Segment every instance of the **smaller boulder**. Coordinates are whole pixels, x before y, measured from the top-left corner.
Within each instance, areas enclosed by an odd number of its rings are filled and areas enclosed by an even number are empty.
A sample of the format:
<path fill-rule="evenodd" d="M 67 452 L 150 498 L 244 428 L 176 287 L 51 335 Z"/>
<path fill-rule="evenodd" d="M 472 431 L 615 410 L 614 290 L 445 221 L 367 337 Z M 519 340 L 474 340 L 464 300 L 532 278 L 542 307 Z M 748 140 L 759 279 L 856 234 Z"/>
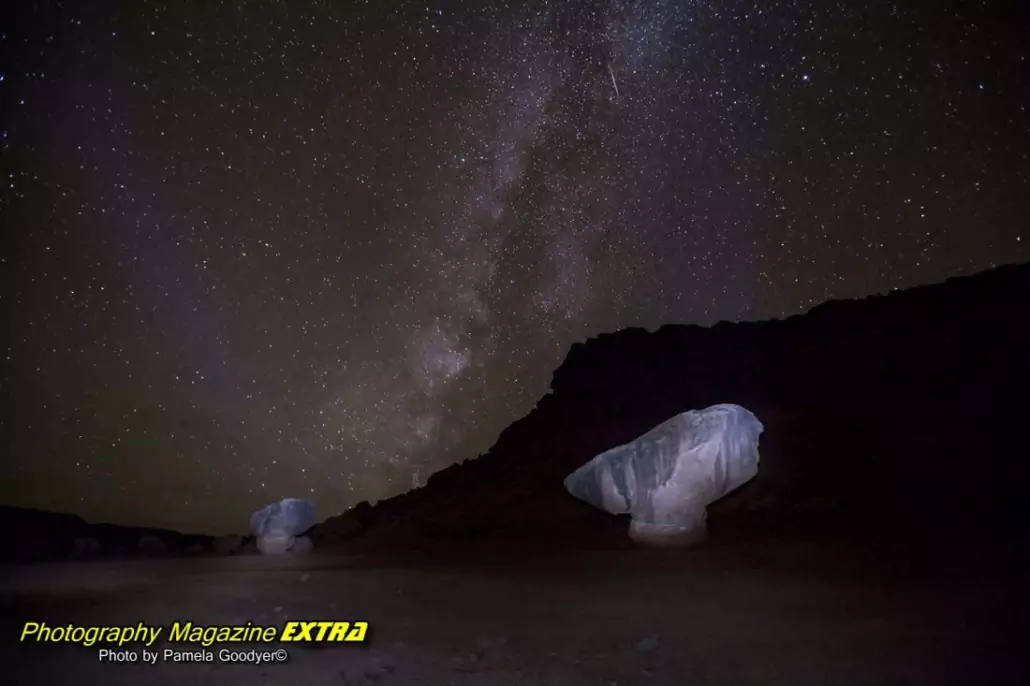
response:
<path fill-rule="evenodd" d="M 145 535 L 140 538 L 137 546 L 137 550 L 144 555 L 153 556 L 161 556 L 168 553 L 168 548 L 164 541 L 157 536 L 151 535 Z"/>
<path fill-rule="evenodd" d="M 93 537 L 79 537 L 74 540 L 69 555 L 69 559 L 80 559 L 96 557 L 100 555 L 101 549 L 100 545 Z"/>
<path fill-rule="evenodd" d="M 316 506 L 306 500 L 295 498 L 287 498 L 279 502 L 273 503 L 253 513 L 251 520 L 251 531 L 258 540 L 258 549 L 264 554 L 282 554 L 294 546 L 295 537 L 308 531 L 316 522 Z"/>
<path fill-rule="evenodd" d="M 300 554 L 304 554 L 312 552 L 314 546 L 310 537 L 306 536 L 299 536 L 294 542 L 291 552 Z"/>

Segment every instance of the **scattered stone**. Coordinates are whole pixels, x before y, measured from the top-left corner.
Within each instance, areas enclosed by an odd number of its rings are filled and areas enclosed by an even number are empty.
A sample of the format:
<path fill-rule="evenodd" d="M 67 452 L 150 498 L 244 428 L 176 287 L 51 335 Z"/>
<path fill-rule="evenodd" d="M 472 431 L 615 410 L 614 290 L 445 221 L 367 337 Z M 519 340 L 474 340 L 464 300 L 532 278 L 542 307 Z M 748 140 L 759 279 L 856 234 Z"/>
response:
<path fill-rule="evenodd" d="M 277 614 L 282 612 L 283 608 L 280 606 L 275 606 L 273 609 L 273 613 Z"/>
<path fill-rule="evenodd" d="M 387 662 L 376 661 L 376 664 L 370 665 L 365 668 L 363 672 L 364 677 L 374 682 L 378 682 L 396 670 L 395 666 Z"/>
<path fill-rule="evenodd" d="M 232 534 L 218 537 L 212 542 L 212 549 L 215 554 L 222 555 L 231 555 L 239 551 L 244 543 L 244 537 L 239 535 Z"/>
<path fill-rule="evenodd" d="M 659 645 L 659 638 L 656 636 L 648 636 L 637 643 L 637 650 L 640 652 L 650 652 L 658 649 Z"/>
<path fill-rule="evenodd" d="M 547 668 L 542 675 L 541 683 L 546 686 L 578 686 L 584 682 L 577 672 L 564 667 L 555 665 Z"/>
<path fill-rule="evenodd" d="M 300 575 L 299 579 L 301 582 L 305 582 L 309 580 L 312 574 L 308 573 L 304 573 Z"/>
<path fill-rule="evenodd" d="M 470 660 L 468 656 L 455 656 L 450 659 L 453 669 L 460 672 L 473 672 L 478 670 L 475 659 Z"/>
<path fill-rule="evenodd" d="M 476 640 L 476 648 L 474 656 L 477 660 L 496 659 L 501 656 L 504 648 L 507 644 L 507 639 L 502 637 L 484 637 Z"/>
<path fill-rule="evenodd" d="M 371 658 L 369 662 L 359 664 L 348 667 L 340 673 L 344 684 L 348 686 L 366 686 L 381 683 L 391 674 L 396 671 L 396 666 L 381 656 Z"/>
<path fill-rule="evenodd" d="M 313 549 L 313 544 L 310 538 L 306 536 L 301 536 L 296 538 L 290 552 L 301 554 L 310 553 Z"/>
<path fill-rule="evenodd" d="M 477 648 L 484 650 L 492 649 L 493 648 L 503 646 L 507 644 L 507 639 L 503 637 L 485 637 L 477 640 Z"/>

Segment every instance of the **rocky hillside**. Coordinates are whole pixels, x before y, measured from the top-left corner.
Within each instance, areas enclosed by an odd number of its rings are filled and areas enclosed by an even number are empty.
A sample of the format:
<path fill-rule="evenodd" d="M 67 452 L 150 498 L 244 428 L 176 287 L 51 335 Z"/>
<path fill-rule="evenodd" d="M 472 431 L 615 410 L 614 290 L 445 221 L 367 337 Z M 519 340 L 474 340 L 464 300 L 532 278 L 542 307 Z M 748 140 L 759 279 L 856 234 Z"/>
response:
<path fill-rule="evenodd" d="M 788 320 L 698 327 L 669 325 L 654 333 L 632 328 L 574 345 L 552 379 L 551 390 L 530 414 L 508 427 L 488 454 L 436 473 L 424 488 L 372 505 L 364 503 L 317 526 L 309 533 L 318 548 L 395 552 L 449 546 L 588 548 L 630 547 L 625 519 L 604 514 L 567 495 L 562 483 L 566 475 L 602 451 L 628 441 L 679 412 L 727 401 L 745 405 L 764 422 L 759 477 L 708 510 L 711 538 L 762 535 L 771 531 L 840 536 L 979 537 L 999 535 L 1026 538 L 1019 526 L 1027 517 L 1027 440 L 1021 431 L 1026 421 L 1030 383 L 1030 265 L 1020 265 L 864 300 L 829 302 Z M 0 526 L 5 532 L 0 562 L 197 553 L 254 553 L 253 541 L 231 536 L 218 539 L 169 531 L 88 523 L 76 516 L 0 506 Z"/>
<path fill-rule="evenodd" d="M 436 473 L 425 487 L 371 506 L 365 503 L 314 528 L 315 545 L 337 545 L 354 550 L 396 550 L 472 541 L 510 546 L 627 547 L 626 521 L 600 513 L 564 492 L 563 477 L 598 453 L 632 439 L 676 413 L 721 402 L 739 403 L 754 411 L 765 424 L 760 475 L 752 483 L 710 508 L 711 536 L 756 535 L 772 530 L 811 534 L 940 537 L 1006 535 L 1023 513 L 1027 480 L 1026 394 L 1030 384 L 1030 265 L 1018 265 L 862 300 L 829 302 L 790 319 L 753 323 L 722 323 L 710 328 L 671 325 L 654 332 L 631 328 L 574 345 L 553 378 L 550 391 L 529 415 L 511 425 L 487 454 Z"/>

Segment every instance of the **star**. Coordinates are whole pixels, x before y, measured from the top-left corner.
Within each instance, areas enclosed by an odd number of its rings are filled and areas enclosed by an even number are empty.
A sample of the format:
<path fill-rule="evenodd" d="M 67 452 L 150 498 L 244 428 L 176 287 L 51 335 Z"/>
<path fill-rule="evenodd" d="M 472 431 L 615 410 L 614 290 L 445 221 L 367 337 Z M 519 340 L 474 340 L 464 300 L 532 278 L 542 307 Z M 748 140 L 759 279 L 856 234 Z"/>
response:
<path fill-rule="evenodd" d="M 8 396 L 0 500 L 112 521 L 217 533 L 243 530 L 251 512 L 285 495 L 307 494 L 325 516 L 423 484 L 434 471 L 485 452 L 508 424 L 532 410 L 573 342 L 624 327 L 785 317 L 824 302 L 927 283 L 1030 257 L 1023 239 L 1030 179 L 1012 155 L 1026 147 L 1022 45 L 1000 28 L 948 10 L 855 9 L 823 4 L 761 8 L 693 2 L 486 2 L 448 9 L 373 3 L 357 8 L 327 2 L 283 12 L 273 6 L 113 6 L 84 16 L 68 4 L 14 18 L 4 36 L 1 217 L 3 222 L 4 388 Z"/>

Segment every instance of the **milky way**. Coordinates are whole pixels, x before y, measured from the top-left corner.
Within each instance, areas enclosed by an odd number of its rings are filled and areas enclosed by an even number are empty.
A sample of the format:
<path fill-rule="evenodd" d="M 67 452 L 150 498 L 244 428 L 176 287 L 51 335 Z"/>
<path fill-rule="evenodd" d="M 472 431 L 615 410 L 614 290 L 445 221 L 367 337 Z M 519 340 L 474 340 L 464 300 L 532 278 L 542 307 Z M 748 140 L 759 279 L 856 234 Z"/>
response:
<path fill-rule="evenodd" d="M 485 451 L 504 427 L 533 407 L 572 342 L 622 327 L 784 317 L 831 298 L 857 297 L 1027 259 L 1029 117 L 1025 98 L 1027 42 L 1006 18 L 903 7 L 849 9 L 844 3 L 616 2 L 479 3 L 370 3 L 359 11 L 317 3 L 132 3 L 130 9 L 68 2 L 8 21 L 0 45 L 2 124 L 5 337 L 2 500 L 110 520 L 209 531 L 244 529 L 250 510 L 286 495 L 311 498 L 325 516 L 423 484 L 434 470 Z"/>

